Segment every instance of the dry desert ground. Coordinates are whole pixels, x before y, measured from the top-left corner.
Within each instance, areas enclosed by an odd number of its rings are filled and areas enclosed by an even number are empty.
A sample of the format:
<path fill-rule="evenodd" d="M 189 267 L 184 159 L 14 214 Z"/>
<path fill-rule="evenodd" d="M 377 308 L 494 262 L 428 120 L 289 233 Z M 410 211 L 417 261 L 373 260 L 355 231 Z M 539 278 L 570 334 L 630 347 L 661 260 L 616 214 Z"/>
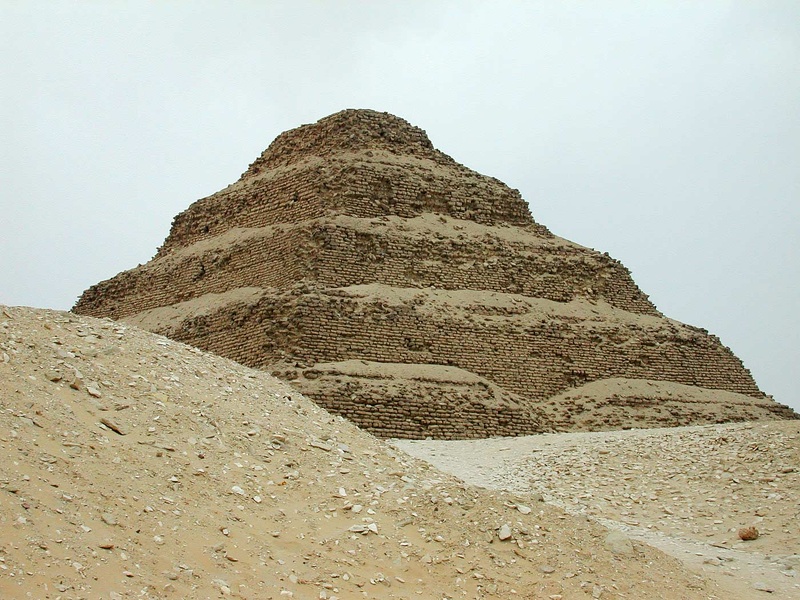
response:
<path fill-rule="evenodd" d="M 19 307 L 0 307 L 0 596 L 4 598 L 180 598 L 317 599 L 384 598 L 703 599 L 800 598 L 798 511 L 800 422 L 747 423 L 693 428 L 554 435 L 461 442 L 383 442 L 325 411 L 269 375 L 119 322 Z M 738 528 L 754 525 L 762 535 L 752 542 L 738 541 Z"/>

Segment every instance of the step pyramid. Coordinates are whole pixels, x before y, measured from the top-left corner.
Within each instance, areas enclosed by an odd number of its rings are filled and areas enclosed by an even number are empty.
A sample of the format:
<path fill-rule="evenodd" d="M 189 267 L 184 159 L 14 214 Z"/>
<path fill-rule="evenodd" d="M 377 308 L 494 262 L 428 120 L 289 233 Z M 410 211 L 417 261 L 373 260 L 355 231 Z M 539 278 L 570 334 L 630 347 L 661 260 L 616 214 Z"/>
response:
<path fill-rule="evenodd" d="M 326 407 L 382 437 L 455 439 L 559 431 L 681 425 L 795 417 L 794 412 L 763 394 L 739 359 L 708 332 L 664 317 L 635 284 L 628 270 L 612 257 L 558 237 L 534 220 L 519 191 L 471 170 L 434 148 L 424 131 L 393 115 L 369 110 L 346 110 L 279 135 L 235 184 L 194 203 L 174 219 L 169 236 L 151 261 L 86 289 L 74 308 L 75 313 L 116 318 L 278 375 Z"/>

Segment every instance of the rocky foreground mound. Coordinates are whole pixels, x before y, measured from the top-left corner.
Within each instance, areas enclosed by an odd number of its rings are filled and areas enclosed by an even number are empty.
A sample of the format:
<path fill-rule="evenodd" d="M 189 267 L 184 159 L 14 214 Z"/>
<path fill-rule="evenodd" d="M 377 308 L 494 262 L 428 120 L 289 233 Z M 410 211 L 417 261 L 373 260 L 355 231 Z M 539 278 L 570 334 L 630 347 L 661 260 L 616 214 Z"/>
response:
<path fill-rule="evenodd" d="M 346 110 L 279 135 L 235 184 L 196 202 L 175 218 L 169 235 L 152 261 L 88 288 L 74 307 L 75 313 L 119 319 L 277 375 L 328 408 L 381 437 L 457 439 L 556 431 L 680 425 L 798 417 L 791 410 L 765 397 L 739 359 L 709 332 L 665 318 L 635 284 L 626 268 L 612 257 L 556 236 L 534 220 L 521 194 L 493 178 L 474 172 L 434 148 L 424 131 L 393 115 L 367 110 Z M 682 385 L 667 403 L 649 394 L 614 395 L 618 380 L 673 382 Z M 589 403 L 571 391 L 591 383 L 595 392 L 604 390 L 609 381 L 609 391 Z M 363 361 L 370 369 L 353 369 L 351 361 Z M 452 368 L 464 375 L 455 385 Z"/>
<path fill-rule="evenodd" d="M 325 598 L 644 598 L 695 599 L 716 597 L 714 588 L 650 546 L 607 539 L 606 529 L 527 496 L 478 490 L 388 447 L 342 418 L 330 414 L 269 375 L 121 323 L 50 311 L 0 307 L 0 438 L 4 455 L 0 465 L 0 598 Z"/>

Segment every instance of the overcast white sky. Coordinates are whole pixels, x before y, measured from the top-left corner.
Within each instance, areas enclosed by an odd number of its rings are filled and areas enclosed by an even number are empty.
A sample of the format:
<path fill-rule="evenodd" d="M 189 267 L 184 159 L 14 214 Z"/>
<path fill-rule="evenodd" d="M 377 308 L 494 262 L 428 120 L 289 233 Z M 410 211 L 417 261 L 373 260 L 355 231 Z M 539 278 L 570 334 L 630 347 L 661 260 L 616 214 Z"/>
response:
<path fill-rule="evenodd" d="M 0 0 L 0 303 L 69 309 L 85 287 L 149 260 L 167 235 L 172 218 L 194 201 L 233 183 L 278 133 L 345 108 L 371 108 L 395 113 L 427 131 L 435 146 L 468 166 L 521 190 L 536 219 L 558 235 L 611 254 L 632 270 L 635 280 L 666 315 L 714 332 L 742 359 L 764 391 L 800 411 L 800 23 L 800 1 L 579 2 L 353 1 L 31 2 Z"/>

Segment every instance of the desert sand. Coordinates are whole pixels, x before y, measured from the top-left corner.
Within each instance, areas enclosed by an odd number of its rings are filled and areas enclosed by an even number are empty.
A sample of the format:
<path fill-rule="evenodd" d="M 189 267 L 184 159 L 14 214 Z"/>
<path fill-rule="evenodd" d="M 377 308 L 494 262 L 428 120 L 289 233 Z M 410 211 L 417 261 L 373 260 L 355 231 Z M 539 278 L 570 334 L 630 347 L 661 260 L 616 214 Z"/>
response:
<path fill-rule="evenodd" d="M 774 590 L 773 597 L 796 597 L 797 492 L 797 423 L 753 424 L 709 428 L 481 440 L 470 445 L 412 442 L 402 447 L 458 474 L 458 478 L 377 439 L 318 406 L 267 374 L 116 321 L 20 307 L 0 307 L 0 562 L 0 598 L 343 598 L 636 598 L 697 599 L 769 597 L 752 584 Z M 646 534 L 659 534 L 736 556 L 703 565 L 662 552 Z M 761 557 L 776 569 L 752 581 L 739 556 Z M 755 542 L 738 543 L 731 529 L 754 523 L 763 533 Z M 725 503 L 721 481 L 731 490 L 736 478 L 736 502 Z"/>
<path fill-rule="evenodd" d="M 393 445 L 475 486 L 537 496 L 575 516 L 583 516 L 632 538 L 657 547 L 677 558 L 695 573 L 714 580 L 730 597 L 751 598 L 772 593 L 781 598 L 800 598 L 800 422 L 794 420 L 607 432 L 557 434 L 471 441 L 393 441 Z M 753 526 L 760 534 L 756 540 L 742 541 L 738 535 L 740 529 Z"/>

